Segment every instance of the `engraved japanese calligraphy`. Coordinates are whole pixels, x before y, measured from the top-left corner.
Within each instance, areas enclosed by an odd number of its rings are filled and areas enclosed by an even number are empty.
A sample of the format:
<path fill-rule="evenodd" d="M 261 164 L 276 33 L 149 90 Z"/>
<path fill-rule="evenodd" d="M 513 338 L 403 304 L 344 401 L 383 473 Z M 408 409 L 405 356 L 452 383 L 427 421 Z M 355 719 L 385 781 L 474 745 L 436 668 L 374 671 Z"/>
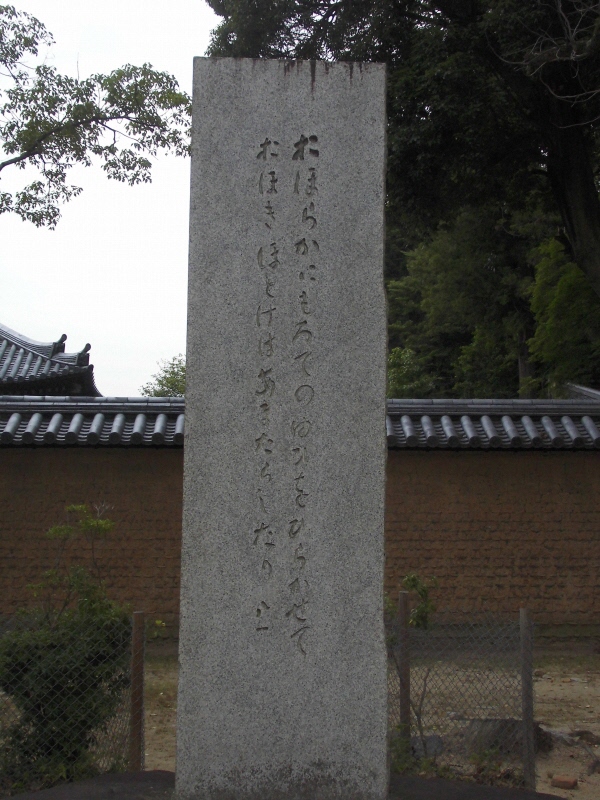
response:
<path fill-rule="evenodd" d="M 301 287 L 302 280 L 316 283 L 321 249 L 313 234 L 306 237 L 302 230 L 313 232 L 319 226 L 318 191 L 319 134 L 313 131 L 302 132 L 287 145 L 284 135 L 267 132 L 249 155 L 248 166 L 256 175 L 256 215 L 259 244 L 256 252 L 258 304 L 256 317 L 259 364 L 254 392 L 257 404 L 255 445 L 256 465 L 257 526 L 252 528 L 253 544 L 256 548 L 257 582 L 269 582 L 268 595 L 261 594 L 257 609 L 256 631 L 262 633 L 272 630 L 269 620 L 281 617 L 287 624 L 288 637 L 295 653 L 306 657 L 311 627 L 310 566 L 308 542 L 317 530 L 311 514 L 311 470 L 309 450 L 315 446 L 313 425 L 310 419 L 296 412 L 318 401 L 317 391 L 311 380 L 316 348 L 315 293 Z M 277 442 L 270 429 L 272 413 L 289 420 L 292 446 L 286 448 L 283 440 Z M 291 290 L 297 299 L 294 307 L 278 312 L 279 298 Z M 297 233 L 287 240 L 283 238 L 279 226 L 280 219 L 288 219 Z M 292 380 L 292 394 L 277 393 L 279 379 Z M 280 601 L 282 585 L 287 585 L 288 599 L 283 606 Z M 288 528 L 287 542 L 277 534 L 286 524 Z M 278 159 L 277 167 L 265 168 L 262 164 Z M 286 509 L 288 486 L 291 490 L 290 508 Z M 299 519 L 292 516 L 298 509 L 305 515 Z M 300 570 L 305 574 L 301 582 L 298 576 Z"/>
<path fill-rule="evenodd" d="M 214 57 L 196 60 L 193 103 L 186 409 L 178 731 L 177 794 L 182 800 L 206 798 L 325 800 L 385 800 L 387 778 L 386 650 L 383 628 L 383 505 L 384 501 L 386 329 L 383 272 L 385 76 L 381 65 Z"/>

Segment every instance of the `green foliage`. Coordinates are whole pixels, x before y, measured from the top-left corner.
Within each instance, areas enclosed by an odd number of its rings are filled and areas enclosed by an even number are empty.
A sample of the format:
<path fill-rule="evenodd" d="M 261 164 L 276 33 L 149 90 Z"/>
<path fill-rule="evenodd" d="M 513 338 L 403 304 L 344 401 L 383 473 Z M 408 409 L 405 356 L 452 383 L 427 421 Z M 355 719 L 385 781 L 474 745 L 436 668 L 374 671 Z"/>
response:
<path fill-rule="evenodd" d="M 442 222 L 451 223 L 464 207 L 495 202 L 514 211 L 525 207 L 534 195 L 557 210 L 562 208 L 559 185 L 548 180 L 549 147 L 554 147 L 555 119 L 562 102 L 569 111 L 574 99 L 580 126 L 595 132 L 598 126 L 600 64 L 594 44 L 600 11 L 592 2 L 559 9 L 552 3 L 524 4 L 509 0 L 476 0 L 466 3 L 429 0 L 306 0 L 300 4 L 288 0 L 210 0 L 209 5 L 224 19 L 214 32 L 209 54 L 219 56 L 306 58 L 386 62 L 388 66 L 388 222 L 402 232 L 405 247 L 413 247 Z"/>
<path fill-rule="evenodd" d="M 397 725 L 393 730 L 390 739 L 390 763 L 391 771 L 400 774 L 417 774 L 422 777 L 436 777 L 450 779 L 456 779 L 456 775 L 448 764 L 438 763 L 436 757 L 425 757 L 419 758 L 415 756 L 410 736 L 403 735 L 403 725 Z"/>
<path fill-rule="evenodd" d="M 391 395 L 512 397 L 558 385 L 569 371 L 557 348 L 535 337 L 536 363 L 530 360 L 527 346 L 545 312 L 531 309 L 530 289 L 536 277 L 528 253 L 556 234 L 567 243 L 567 259 L 579 265 L 600 295 L 600 212 L 596 179 L 600 165 L 600 8 L 597 3 L 524 3 L 513 0 L 473 0 L 469 3 L 443 0 L 302 0 L 208 0 L 222 21 L 213 34 L 210 55 L 384 61 L 388 66 L 387 255 Z M 563 311 L 570 319 L 564 332 L 576 331 L 583 311 L 572 313 L 566 301 L 583 283 L 572 278 L 570 287 L 562 283 Z M 592 332 L 576 346 L 578 363 L 583 363 L 585 348 L 594 362 Z"/>
<path fill-rule="evenodd" d="M 401 583 L 405 590 L 416 594 L 419 599 L 418 603 L 411 611 L 409 620 L 409 624 L 415 628 L 428 629 L 430 624 L 430 618 L 437 608 L 429 595 L 431 589 L 438 588 L 438 583 L 435 577 L 427 579 L 423 579 L 415 573 L 410 573 L 403 578 Z M 392 622 L 397 618 L 398 612 L 398 606 L 387 593 L 384 596 L 384 616 L 386 620 Z"/>
<path fill-rule="evenodd" d="M 385 593 L 384 596 L 384 616 L 387 620 L 391 621 L 395 619 L 397 615 L 397 605 L 392 599 L 389 594 Z"/>
<path fill-rule="evenodd" d="M 552 396 L 559 396 L 564 393 L 564 383 L 572 382 L 595 386 L 600 385 L 600 298 L 594 293 L 581 269 L 569 259 L 562 244 L 555 239 L 550 239 L 537 248 L 534 255 L 537 259 L 531 305 L 536 319 L 535 334 L 529 342 L 531 353 L 543 370 L 539 382 L 541 392 L 545 387 Z"/>
<path fill-rule="evenodd" d="M 147 396 L 172 397 L 183 397 L 185 393 L 186 371 L 186 366 L 185 357 L 182 353 L 168 360 L 163 360 L 159 362 L 160 367 L 159 371 L 152 376 L 152 380 L 140 388 L 142 395 Z"/>
<path fill-rule="evenodd" d="M 49 539 L 58 540 L 70 540 L 75 538 L 79 535 L 83 535 L 91 541 L 96 538 L 105 536 L 114 526 L 114 521 L 100 516 L 104 509 L 99 506 L 95 516 L 86 505 L 68 505 L 66 511 L 68 520 L 66 524 L 52 526 L 46 534 Z"/>
<path fill-rule="evenodd" d="M 518 365 L 519 351 L 519 340 L 508 332 L 501 324 L 493 326 L 482 324 L 474 327 L 471 343 L 462 347 L 454 365 L 455 381 L 453 391 L 458 397 L 513 397 L 520 393 Z"/>
<path fill-rule="evenodd" d="M 39 176 L 15 192 L 0 191 L 0 213 L 13 212 L 36 225 L 54 228 L 60 216 L 60 204 L 78 195 L 82 188 L 67 183 L 68 171 L 76 164 L 91 166 L 94 157 L 99 160 L 108 177 L 132 185 L 151 180 L 151 157 L 163 150 L 182 155 L 188 153 L 187 132 L 189 125 L 190 100 L 170 74 L 153 70 L 150 64 L 139 66 L 126 65 L 106 75 L 96 74 L 84 79 L 74 78 L 59 74 L 55 68 L 45 63 L 29 67 L 25 60 L 38 54 L 41 47 L 53 43 L 52 36 L 37 19 L 8 5 L 0 5 L 0 147 L 7 157 L 0 161 L 0 172 L 11 165 L 23 170 L 26 166 L 35 168 Z"/>
<path fill-rule="evenodd" d="M 388 357 L 388 397 L 395 398 L 412 398 L 431 397 L 435 385 L 431 377 L 424 373 L 422 365 L 418 362 L 415 352 L 409 348 L 393 348 Z"/>
<path fill-rule="evenodd" d="M 159 639 L 164 638 L 165 635 L 166 623 L 160 619 L 156 619 L 152 624 L 149 620 L 146 625 L 146 637 L 155 640 Z"/>
<path fill-rule="evenodd" d="M 533 269 L 527 257 L 531 237 L 539 231 L 529 232 L 522 220 L 503 219 L 493 208 L 463 211 L 452 226 L 443 226 L 428 240 L 406 254 L 406 275 L 388 283 L 389 332 L 392 349 L 389 365 L 390 396 L 421 397 L 512 397 L 518 394 L 520 368 L 527 359 L 524 343 L 533 331 L 533 315 L 529 306 Z"/>
<path fill-rule="evenodd" d="M 400 774 L 404 774 L 418 771 L 418 762 L 413 755 L 411 746 L 410 735 L 406 735 L 405 725 L 397 725 L 393 730 L 390 739 L 390 763 L 391 771 Z"/>
<path fill-rule="evenodd" d="M 437 608 L 429 595 L 430 590 L 438 587 L 438 582 L 434 577 L 429 579 L 422 579 L 418 575 L 411 573 L 404 577 L 402 581 L 403 587 L 408 591 L 414 592 L 419 597 L 419 603 L 411 610 L 409 624 L 414 627 L 420 629 L 428 629 L 430 625 L 430 618 Z"/>
<path fill-rule="evenodd" d="M 105 503 L 96 506 L 93 513 L 86 505 L 70 505 L 66 507 L 66 519 L 64 523 L 52 526 L 47 532 L 47 538 L 56 542 L 55 559 L 55 568 L 45 573 L 42 583 L 30 587 L 37 599 L 49 591 L 53 602 L 56 598 L 56 591 L 64 577 L 64 563 L 71 543 L 79 538 L 84 538 L 88 545 L 90 554 L 90 570 L 97 581 L 101 579 L 100 569 L 96 560 L 96 542 L 100 539 L 104 539 L 114 526 L 114 522 L 102 515 L 109 509 Z"/>
<path fill-rule="evenodd" d="M 470 760 L 473 766 L 473 773 L 472 778 L 477 783 L 487 785 L 514 786 L 519 787 L 524 786 L 524 776 L 522 770 L 516 769 L 512 766 L 506 766 L 503 757 L 498 748 L 491 748 L 478 752 L 474 753 L 470 756 Z"/>
<path fill-rule="evenodd" d="M 98 769 L 94 755 L 94 749 L 120 704 L 129 682 L 130 619 L 126 610 L 109 599 L 104 584 L 82 566 L 65 567 L 60 558 L 55 568 L 45 573 L 41 582 L 33 588 L 34 596 L 44 598 L 38 605 L 21 611 L 0 638 L 0 688 L 10 700 L 15 712 L 12 721 L 5 722 L 0 732 L 0 788 L 9 792 L 48 787 L 62 781 L 73 781 L 94 775 Z M 108 519 L 97 525 L 85 506 L 70 506 L 71 512 L 79 515 L 79 523 L 73 526 L 54 526 L 47 534 L 60 546 L 80 533 L 104 532 L 107 528 Z M 111 768 L 123 766 L 117 760 Z"/>
<path fill-rule="evenodd" d="M 440 229 L 429 241 L 406 253 L 406 273 L 402 278 L 388 282 L 389 323 L 391 343 L 403 343 L 393 348 L 388 359 L 388 394 L 392 397 L 466 397 L 563 396 L 567 381 L 600 386 L 600 301 L 580 268 L 567 255 L 564 244 L 548 234 L 554 220 L 552 216 L 524 214 L 513 220 L 495 220 L 491 212 L 485 218 L 481 209 L 477 212 L 463 212 L 453 226 Z"/>

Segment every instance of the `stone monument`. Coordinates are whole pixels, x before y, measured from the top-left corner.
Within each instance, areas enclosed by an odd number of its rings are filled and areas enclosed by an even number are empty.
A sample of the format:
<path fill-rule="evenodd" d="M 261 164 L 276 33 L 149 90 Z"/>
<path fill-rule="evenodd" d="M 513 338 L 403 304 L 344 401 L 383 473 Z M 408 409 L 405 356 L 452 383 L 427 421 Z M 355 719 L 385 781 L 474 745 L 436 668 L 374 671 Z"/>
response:
<path fill-rule="evenodd" d="M 385 67 L 371 64 L 197 58 L 194 70 L 184 501 L 178 725 L 177 797 L 183 800 L 383 800 L 387 791 L 387 689 L 383 615 L 386 329 L 383 271 L 385 124 Z"/>

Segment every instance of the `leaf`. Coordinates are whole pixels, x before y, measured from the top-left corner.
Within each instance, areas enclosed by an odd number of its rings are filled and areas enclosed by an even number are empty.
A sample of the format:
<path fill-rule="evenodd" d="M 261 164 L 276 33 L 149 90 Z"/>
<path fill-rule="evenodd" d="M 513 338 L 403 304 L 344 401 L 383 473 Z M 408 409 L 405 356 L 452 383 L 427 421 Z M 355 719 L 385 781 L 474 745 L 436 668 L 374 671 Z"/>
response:
<path fill-rule="evenodd" d="M 52 44 L 52 38 L 42 24 L 24 12 L 18 12 L 10 6 L 0 6 L 0 68 L 10 85 L 0 94 L 0 149 L 6 156 L 0 163 L 0 173 L 10 167 L 23 168 L 26 164 L 38 170 L 38 178 L 13 193 L 0 192 L 0 213 L 14 213 L 37 226 L 55 227 L 60 217 L 60 206 L 81 193 L 81 188 L 67 183 L 69 171 L 75 165 L 91 166 L 97 160 L 108 177 L 132 185 L 151 182 L 152 160 L 161 150 L 183 156 L 189 154 L 190 98 L 180 90 L 174 77 L 165 72 L 154 71 L 149 63 L 138 66 L 126 65 L 106 75 L 98 74 L 82 79 L 62 75 L 53 67 L 45 63 L 30 67 L 20 60 L 26 55 L 37 55 L 40 45 Z"/>

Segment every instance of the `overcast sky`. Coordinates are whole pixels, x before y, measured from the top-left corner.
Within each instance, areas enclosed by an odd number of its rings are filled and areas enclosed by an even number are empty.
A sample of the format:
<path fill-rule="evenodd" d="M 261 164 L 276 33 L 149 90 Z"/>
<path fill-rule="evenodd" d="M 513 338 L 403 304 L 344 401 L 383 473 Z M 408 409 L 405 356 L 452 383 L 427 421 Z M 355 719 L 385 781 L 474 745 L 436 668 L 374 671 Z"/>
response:
<path fill-rule="evenodd" d="M 41 229 L 8 214 L 0 215 L 0 322 L 30 338 L 48 342 L 67 334 L 66 351 L 79 351 L 89 341 L 97 386 L 104 396 L 139 396 L 141 387 L 158 369 L 156 361 L 185 352 L 189 181 L 189 159 L 162 156 L 153 167 L 153 184 L 131 187 L 107 180 L 99 167 L 71 171 L 71 182 L 83 186 L 83 193 L 65 206 L 55 232 Z M 74 0 L 13 0 L 11 4 L 38 17 L 54 35 L 55 45 L 43 54 L 60 72 L 85 77 L 94 72 L 108 72 L 126 63 L 139 65 L 145 62 L 175 75 L 181 87 L 191 94 L 192 57 L 204 54 L 217 18 L 202 0 L 102 0 L 101 4 Z"/>

